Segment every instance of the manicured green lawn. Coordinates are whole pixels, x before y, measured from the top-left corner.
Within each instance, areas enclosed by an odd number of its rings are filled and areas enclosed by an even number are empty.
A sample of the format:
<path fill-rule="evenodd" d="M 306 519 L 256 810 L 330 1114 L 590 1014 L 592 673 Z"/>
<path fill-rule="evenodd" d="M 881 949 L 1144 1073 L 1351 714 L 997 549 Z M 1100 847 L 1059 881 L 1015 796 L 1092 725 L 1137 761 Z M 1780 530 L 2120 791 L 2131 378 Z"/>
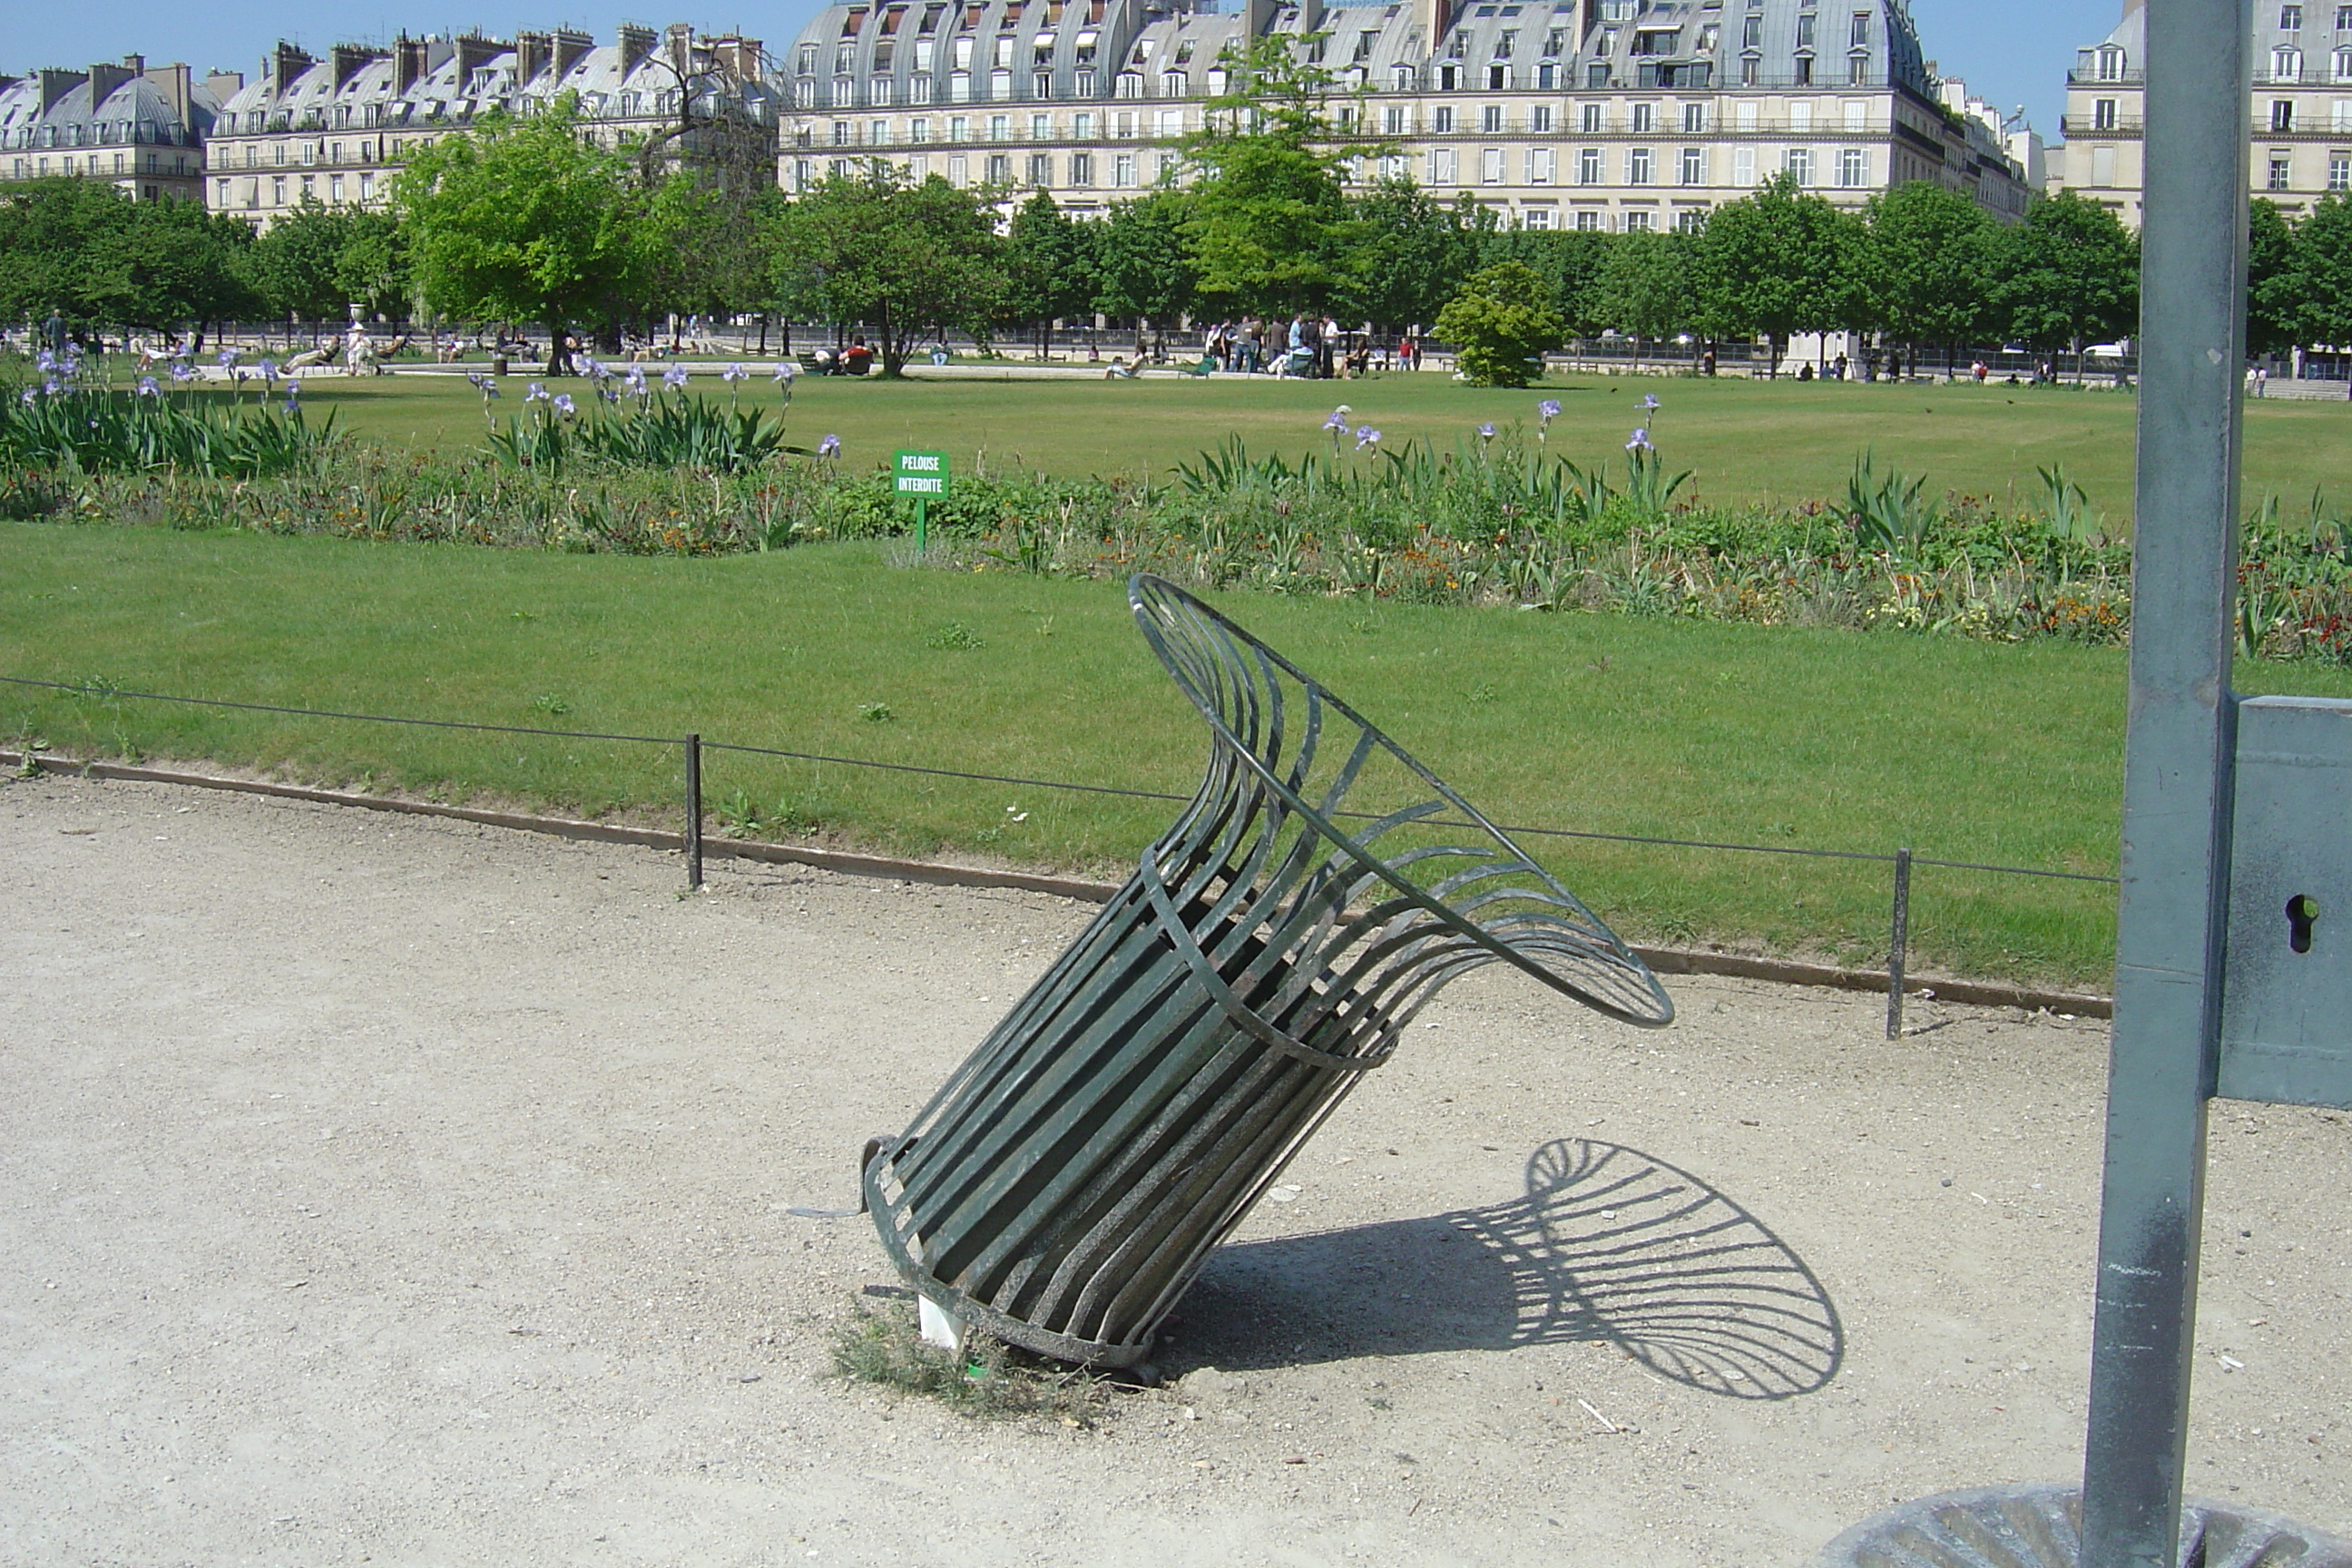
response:
<path fill-rule="evenodd" d="M 1258 454 L 1330 449 L 1320 425 L 1339 402 L 1350 405 L 1350 425 L 1379 427 L 1388 444 L 1425 437 L 1449 447 L 1486 422 L 1534 426 L 1539 398 L 1562 403 L 1549 445 L 1580 462 L 1617 464 L 1631 429 L 1646 422 L 1670 468 L 1690 468 L 1700 500 L 1808 501 L 1842 497 L 1854 457 L 1866 449 L 1941 491 L 1964 491 L 2025 508 L 2042 493 L 2036 468 L 2062 462 L 2115 524 L 2128 520 L 2135 399 L 2105 391 L 1582 376 L 1525 391 L 1476 391 L 1429 372 L 1339 384 L 1252 380 L 909 380 L 801 378 L 791 406 L 791 439 L 803 447 L 838 433 L 849 464 L 882 463 L 898 446 L 946 448 L 959 466 L 1166 478 L 1173 467 L 1236 433 Z M 2266 401 L 2247 405 L 2244 496 L 2249 508 L 2273 491 L 2295 513 L 2319 486 L 2338 504 L 2352 504 L 2352 405 Z M 306 383 L 305 403 L 336 410 L 353 431 L 383 441 L 451 452 L 482 444 L 481 398 L 458 376 L 406 375 L 358 381 L 326 378 Z M 519 411 L 528 375 L 510 375 L 497 407 L 501 418 Z M 740 392 L 744 400 L 772 407 L 777 394 L 761 373 Z M 726 395 L 714 372 L 697 369 L 695 384 L 713 397 Z M 1664 405 L 1653 418 L 1633 405 L 1647 394 Z"/>
<path fill-rule="evenodd" d="M 863 544 L 718 559 L 625 558 L 89 526 L 0 524 L 0 673 L 299 706 L 725 741 L 879 760 L 1183 793 L 1195 782 L 1205 738 L 1130 625 L 1119 584 L 896 568 Z M 1234 595 L 1224 607 L 1360 705 L 1497 821 L 1585 830 L 1877 851 L 2063 869 L 2114 868 L 2124 661 L 2116 649 L 1403 606 Z M 124 751 L 288 769 L 303 777 L 503 797 L 587 812 L 674 813 L 678 756 L 664 748 L 301 720 L 0 687 L 0 730 L 79 753 Z M 712 753 L 708 792 L 723 814 L 821 823 L 839 836 L 920 854 L 952 848 L 1118 874 L 1171 815 L 1167 805 Z M 1883 958 L 1887 870 L 1874 864 L 1538 840 L 1565 880 L 1629 933 L 1681 940 L 1727 939 L 1868 961 Z M 2095 885 L 1921 870 L 1912 929 L 1925 956 L 1966 972 L 2103 984 L 2112 942 L 2110 890 Z M 2247 685 L 2352 694 L 2352 678 L 2272 666 L 2244 672 Z"/>

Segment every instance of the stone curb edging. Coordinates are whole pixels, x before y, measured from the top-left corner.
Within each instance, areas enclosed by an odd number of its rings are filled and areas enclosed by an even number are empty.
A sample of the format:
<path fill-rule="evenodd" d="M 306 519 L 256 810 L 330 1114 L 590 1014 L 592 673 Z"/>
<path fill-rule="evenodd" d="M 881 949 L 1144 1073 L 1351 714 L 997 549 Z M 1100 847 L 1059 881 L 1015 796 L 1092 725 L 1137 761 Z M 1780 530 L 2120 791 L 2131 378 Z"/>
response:
<path fill-rule="evenodd" d="M 477 808 L 283 784 L 34 753 L 28 764 L 40 773 L 197 787 L 410 815 L 441 817 L 579 840 L 629 844 L 681 852 L 684 836 L 673 831 Z M 803 865 L 865 877 L 949 886 L 1015 889 L 1101 904 L 1116 893 L 1116 885 L 1083 879 L 708 837 L 702 849 L 707 858 Z M 1660 974 L 1705 974 L 1879 994 L 1887 991 L 1887 973 L 1713 951 L 1634 945 L 1633 952 Z M 2094 1019 L 2112 1017 L 2111 998 L 1994 983 L 1906 975 L 1906 993 L 1965 1005 L 2041 1010 Z M 0 765 L 20 770 L 28 766 L 26 753 L 0 750 Z"/>

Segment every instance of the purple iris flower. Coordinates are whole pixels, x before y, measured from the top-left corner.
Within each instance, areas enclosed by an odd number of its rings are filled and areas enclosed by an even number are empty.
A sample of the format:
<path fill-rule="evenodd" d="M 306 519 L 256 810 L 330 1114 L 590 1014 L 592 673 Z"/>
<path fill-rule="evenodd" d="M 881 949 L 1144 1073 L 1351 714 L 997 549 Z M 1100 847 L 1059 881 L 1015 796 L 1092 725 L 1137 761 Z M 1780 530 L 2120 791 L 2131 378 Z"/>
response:
<path fill-rule="evenodd" d="M 1641 401 L 1640 405 L 1644 411 L 1655 411 L 1660 405 L 1659 401 L 1654 395 L 1646 395 Z"/>
<path fill-rule="evenodd" d="M 841 442 L 837 434 L 827 434 L 821 441 L 817 449 L 818 455 L 822 457 L 838 457 L 841 450 Z"/>
<path fill-rule="evenodd" d="M 572 416 L 575 411 L 575 402 L 569 394 L 556 394 L 552 399 L 552 405 L 559 414 L 566 417 Z"/>
<path fill-rule="evenodd" d="M 1355 433 L 1356 438 L 1356 449 L 1361 450 L 1367 447 L 1376 446 L 1381 438 L 1381 432 L 1366 425 L 1358 428 Z"/>
<path fill-rule="evenodd" d="M 155 378 L 151 375 L 141 378 L 137 384 L 137 390 L 140 395 L 145 396 L 159 396 L 160 387 Z"/>
<path fill-rule="evenodd" d="M 1625 445 L 1625 449 L 1630 452 L 1655 450 L 1649 438 L 1646 427 L 1633 430 L 1631 437 Z"/>
<path fill-rule="evenodd" d="M 688 377 L 687 367 L 682 364 L 672 364 L 664 372 L 663 382 L 666 387 L 672 390 L 682 389 L 687 384 Z"/>

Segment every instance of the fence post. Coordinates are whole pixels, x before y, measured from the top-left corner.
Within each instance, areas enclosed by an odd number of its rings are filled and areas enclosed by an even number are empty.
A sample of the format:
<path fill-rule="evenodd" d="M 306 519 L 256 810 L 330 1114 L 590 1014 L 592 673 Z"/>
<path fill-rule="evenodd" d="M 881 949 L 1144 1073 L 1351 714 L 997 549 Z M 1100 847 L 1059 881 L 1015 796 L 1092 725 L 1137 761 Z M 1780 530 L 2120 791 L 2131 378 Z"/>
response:
<path fill-rule="evenodd" d="M 1912 852 L 1908 847 L 1897 847 L 1895 858 L 1892 927 L 1888 969 L 1888 993 L 1885 1038 L 1898 1040 L 1902 1036 L 1903 993 Z"/>
<path fill-rule="evenodd" d="M 684 740 L 685 777 L 685 828 L 683 837 L 688 867 L 688 887 L 690 891 L 703 886 L 703 847 L 702 832 L 703 812 L 701 773 L 701 741 L 698 733 L 689 733 Z"/>

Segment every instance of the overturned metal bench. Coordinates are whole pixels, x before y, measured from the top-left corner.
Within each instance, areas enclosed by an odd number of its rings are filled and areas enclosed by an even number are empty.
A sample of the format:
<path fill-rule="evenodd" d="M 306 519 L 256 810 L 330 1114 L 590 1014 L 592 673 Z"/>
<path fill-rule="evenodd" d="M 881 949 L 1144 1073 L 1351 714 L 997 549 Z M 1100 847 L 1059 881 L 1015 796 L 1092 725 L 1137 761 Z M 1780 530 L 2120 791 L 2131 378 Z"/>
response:
<path fill-rule="evenodd" d="M 1453 978 L 1502 962 L 1610 1016 L 1644 1026 L 1669 1023 L 1673 1005 L 1654 976 L 1595 916 L 1475 810 L 1346 704 L 1211 607 L 1160 579 L 1139 574 L 1129 592 L 1139 627 L 1178 685 L 1208 720 L 1213 746 L 1200 791 L 1101 913 L 950 1078 L 903 1135 L 868 1146 L 863 1193 L 887 1253 L 933 1310 L 1013 1343 L 1068 1361 L 1118 1368 L 1143 1360 L 1156 1328 L 1208 1258 L 1363 1074 L 1388 1060 L 1417 1010 Z"/>

